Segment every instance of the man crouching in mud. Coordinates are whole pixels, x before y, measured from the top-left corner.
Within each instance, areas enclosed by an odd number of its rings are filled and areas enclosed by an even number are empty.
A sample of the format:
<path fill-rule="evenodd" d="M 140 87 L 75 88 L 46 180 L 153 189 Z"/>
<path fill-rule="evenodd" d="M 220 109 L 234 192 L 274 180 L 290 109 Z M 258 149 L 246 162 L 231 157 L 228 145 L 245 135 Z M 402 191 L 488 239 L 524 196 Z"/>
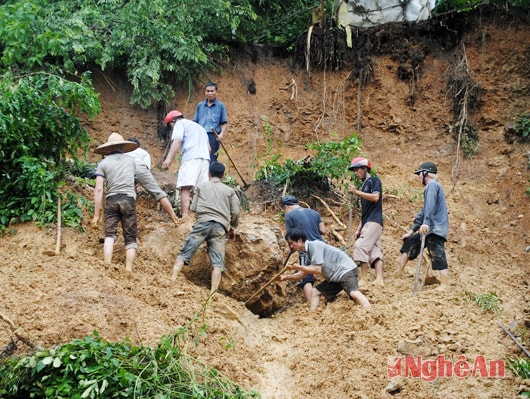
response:
<path fill-rule="evenodd" d="M 308 241 L 304 232 L 298 229 L 294 229 L 286 234 L 286 239 L 292 251 L 305 251 L 307 256 L 307 266 L 297 264 L 286 266 L 291 270 L 296 270 L 294 274 L 280 276 L 280 281 L 291 280 L 299 280 L 304 278 L 308 274 L 322 274 L 325 280 L 318 284 L 313 290 L 311 304 L 312 309 L 317 308 L 320 302 L 320 294 L 324 295 L 328 301 L 333 300 L 342 289 L 353 299 L 366 309 L 370 308 L 370 304 L 367 298 L 359 291 L 357 275 L 358 275 L 358 269 L 355 263 L 346 253 L 339 249 L 321 241 Z"/>

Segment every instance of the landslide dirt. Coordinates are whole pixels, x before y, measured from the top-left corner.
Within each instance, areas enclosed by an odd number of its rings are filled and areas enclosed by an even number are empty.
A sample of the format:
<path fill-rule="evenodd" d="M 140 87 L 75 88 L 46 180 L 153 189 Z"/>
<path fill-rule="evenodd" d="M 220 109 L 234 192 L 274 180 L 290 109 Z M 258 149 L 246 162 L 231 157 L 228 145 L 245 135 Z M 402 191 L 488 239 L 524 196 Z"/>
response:
<path fill-rule="evenodd" d="M 530 322 L 530 254 L 524 250 L 530 243 L 530 216 L 528 188 L 529 143 L 506 142 L 503 131 L 521 111 L 530 111 L 530 27 L 516 18 L 476 16 L 461 33 L 461 44 L 450 48 L 432 47 L 427 50 L 414 82 L 396 77 L 400 62 L 392 53 L 371 54 L 373 77 L 359 95 L 357 84 L 349 79 L 350 69 L 338 71 L 307 70 L 302 66 L 260 50 L 254 57 L 239 49 L 213 79 L 219 83 L 219 97 L 228 106 L 230 125 L 225 145 L 246 181 L 252 182 L 258 167 L 278 153 L 282 159 L 303 159 L 311 154 L 305 147 L 306 142 L 342 139 L 357 131 L 363 143 L 363 154 L 370 158 L 383 182 L 386 223 L 383 238 L 385 261 L 385 288 L 371 287 L 366 293 L 374 307 L 366 313 L 344 296 L 311 312 L 294 286 L 288 286 L 286 304 L 271 317 L 259 318 L 225 290 L 217 294 L 203 313 L 208 335 L 197 335 L 199 344 L 189 350 L 246 388 L 256 388 L 264 399 L 326 398 L 514 398 L 520 386 L 508 369 L 504 378 L 442 376 L 431 381 L 413 377 L 390 380 L 387 363 L 410 354 L 428 361 L 443 356 L 454 364 L 463 359 L 474 365 L 478 356 L 493 361 L 522 354 L 500 327 Z M 124 272 L 123 243 L 117 242 L 113 266 L 103 264 L 102 231 L 91 228 L 87 214 L 84 233 L 63 227 L 61 252 L 54 257 L 45 251 L 55 250 L 56 230 L 27 224 L 14 226 L 0 240 L 0 312 L 11 319 L 32 342 L 49 347 L 97 331 L 108 340 L 130 339 L 137 344 L 155 344 L 159 337 L 187 324 L 202 307 L 210 293 L 206 254 L 199 250 L 197 260 L 176 283 L 169 279 L 171 266 L 190 225 L 175 228 L 152 200 L 143 197 L 138 201 L 140 248 L 133 273 Z M 450 221 L 450 236 L 446 246 L 450 275 L 450 288 L 444 292 L 433 291 L 437 284 L 427 285 L 420 294 L 412 295 L 416 262 L 409 263 L 403 275 L 396 277 L 401 236 L 421 206 L 421 190 L 413 171 L 424 160 L 435 161 L 447 197 Z M 102 104 L 101 115 L 85 124 L 94 139 L 94 147 L 104 142 L 112 131 L 138 137 L 157 163 L 164 150 L 158 135 L 159 109 L 142 110 L 129 104 L 130 89 L 121 75 L 95 72 L 94 79 Z M 473 158 L 464 158 L 450 127 L 454 125 L 453 104 L 448 95 L 447 72 L 464 53 L 469 75 L 483 90 L 478 110 L 468 116 L 479 132 L 480 144 Z M 284 230 L 276 201 L 281 192 L 270 193 L 270 199 L 251 182 L 249 202 L 241 217 L 266 229 Z M 191 119 L 196 103 L 202 99 L 202 88 L 195 89 L 188 100 L 186 86 L 181 86 L 171 104 Z M 495 313 L 484 310 L 466 298 L 465 292 L 482 295 L 497 293 L 502 309 Z M 347 237 L 327 208 L 315 201 L 313 207 L 321 213 L 328 225 Z M 347 226 L 348 209 L 329 200 L 330 210 Z M 10 331 L 7 324 L 0 324 L 0 348 L 9 342 Z M 156 172 L 160 181 L 175 182 L 176 162 L 169 173 Z M 330 244 L 341 246 L 334 235 L 325 237 Z M 399 385 L 392 394 L 385 391 L 391 382 Z M 241 181 L 232 165 L 226 173 Z M 248 263 L 262 264 L 259 252 Z M 248 93 L 251 82 L 255 84 L 256 94 Z M 17 354 L 29 350 L 21 342 Z M 225 152 L 219 159 L 229 165 Z M 90 188 L 80 188 L 90 198 Z M 234 243 L 227 244 L 234 257 Z M 403 41 L 396 37 L 394 49 Z M 280 269 L 282 258 L 272 267 Z"/>

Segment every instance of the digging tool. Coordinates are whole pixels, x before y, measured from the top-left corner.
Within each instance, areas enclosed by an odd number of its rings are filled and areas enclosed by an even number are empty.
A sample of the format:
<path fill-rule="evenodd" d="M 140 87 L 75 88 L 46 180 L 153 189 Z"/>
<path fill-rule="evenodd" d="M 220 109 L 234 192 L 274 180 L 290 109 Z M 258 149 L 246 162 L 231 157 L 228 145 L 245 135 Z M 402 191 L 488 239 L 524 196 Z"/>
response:
<path fill-rule="evenodd" d="M 430 271 L 432 266 L 430 262 L 426 259 L 427 266 L 420 285 L 420 292 L 421 292 L 425 284 L 427 276 L 428 276 L 429 272 Z"/>
<path fill-rule="evenodd" d="M 499 325 L 504 331 L 519 347 L 530 359 L 530 352 L 524 348 L 520 342 L 513 336 L 513 334 L 499 322 L 498 323 Z"/>
<path fill-rule="evenodd" d="M 283 265 L 283 267 L 280 272 L 279 272 L 275 275 L 264 285 L 250 297 L 245 301 L 245 305 L 252 299 L 261 292 L 274 281 L 282 274 L 287 270 L 287 263 L 290 257 L 293 252 L 289 252 L 289 253 Z"/>
<path fill-rule="evenodd" d="M 242 175 L 239 171 L 236 165 L 226 149 L 222 141 L 219 140 L 219 136 L 216 130 L 212 126 L 212 131 L 215 135 L 217 140 L 220 144 L 221 148 L 222 147 L 233 166 L 244 184 L 243 189 L 246 189 L 249 185 L 245 180 Z"/>
<path fill-rule="evenodd" d="M 420 252 L 418 258 L 418 264 L 415 277 L 415 280 L 413 292 L 414 296 L 416 294 L 419 277 L 421 268 L 421 263 L 423 256 L 423 251 L 424 253 L 426 235 L 422 234 L 421 237 L 421 245 Z"/>

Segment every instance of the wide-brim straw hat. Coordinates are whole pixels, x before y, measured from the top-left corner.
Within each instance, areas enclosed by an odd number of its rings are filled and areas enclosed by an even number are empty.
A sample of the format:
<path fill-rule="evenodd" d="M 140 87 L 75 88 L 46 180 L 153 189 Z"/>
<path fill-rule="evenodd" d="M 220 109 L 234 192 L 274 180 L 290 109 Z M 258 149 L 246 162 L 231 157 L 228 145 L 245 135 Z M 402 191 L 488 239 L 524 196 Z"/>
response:
<path fill-rule="evenodd" d="M 138 148 L 139 146 L 137 143 L 130 141 L 125 140 L 120 134 L 116 133 L 112 133 L 109 137 L 107 143 L 99 146 L 94 150 L 95 153 L 103 155 L 108 155 L 113 152 L 119 152 L 124 153 L 132 151 Z"/>

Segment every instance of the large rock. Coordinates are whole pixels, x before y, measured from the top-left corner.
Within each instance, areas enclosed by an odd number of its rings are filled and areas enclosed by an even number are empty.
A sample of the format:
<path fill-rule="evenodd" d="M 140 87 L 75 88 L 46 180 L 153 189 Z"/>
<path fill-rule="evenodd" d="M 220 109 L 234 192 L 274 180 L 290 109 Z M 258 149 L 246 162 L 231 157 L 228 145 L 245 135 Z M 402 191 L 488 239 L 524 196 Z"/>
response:
<path fill-rule="evenodd" d="M 269 316 L 281 308 L 286 303 L 286 284 L 277 280 L 269 285 L 261 292 L 250 300 L 253 294 L 270 281 L 283 267 L 288 251 L 280 230 L 275 226 L 275 222 L 262 217 L 244 213 L 241 218 L 235 238 L 227 239 L 226 249 L 225 268 L 219 289 L 220 292 L 237 300 L 244 302 L 248 301 L 247 306 L 252 312 L 261 316 Z M 211 276 L 211 268 L 206 246 L 204 243 L 183 272 L 188 279 L 196 284 L 209 287 Z"/>

